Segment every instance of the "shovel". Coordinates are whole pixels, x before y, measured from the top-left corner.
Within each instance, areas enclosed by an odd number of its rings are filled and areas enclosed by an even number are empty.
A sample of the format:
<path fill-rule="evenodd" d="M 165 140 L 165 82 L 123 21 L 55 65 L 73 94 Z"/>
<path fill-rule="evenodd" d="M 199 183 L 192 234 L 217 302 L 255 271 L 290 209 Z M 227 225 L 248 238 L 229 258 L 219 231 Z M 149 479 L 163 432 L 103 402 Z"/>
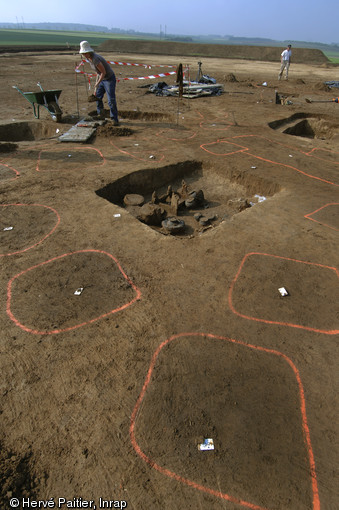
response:
<path fill-rule="evenodd" d="M 307 103 L 317 103 L 330 102 L 334 102 L 338 103 L 339 102 L 339 98 L 337 98 L 339 97 L 328 100 L 312 100 L 307 98 L 305 99 Z"/>

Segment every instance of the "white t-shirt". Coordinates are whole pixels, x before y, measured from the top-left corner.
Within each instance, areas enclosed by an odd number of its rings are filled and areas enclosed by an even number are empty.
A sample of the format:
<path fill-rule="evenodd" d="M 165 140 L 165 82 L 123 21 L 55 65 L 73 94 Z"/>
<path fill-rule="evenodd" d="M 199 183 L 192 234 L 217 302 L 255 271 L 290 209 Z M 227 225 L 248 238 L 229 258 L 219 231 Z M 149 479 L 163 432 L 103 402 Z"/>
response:
<path fill-rule="evenodd" d="M 289 50 L 285 49 L 282 53 L 281 55 L 282 59 L 282 60 L 286 60 L 289 61 L 291 57 L 292 53 L 291 50 Z"/>

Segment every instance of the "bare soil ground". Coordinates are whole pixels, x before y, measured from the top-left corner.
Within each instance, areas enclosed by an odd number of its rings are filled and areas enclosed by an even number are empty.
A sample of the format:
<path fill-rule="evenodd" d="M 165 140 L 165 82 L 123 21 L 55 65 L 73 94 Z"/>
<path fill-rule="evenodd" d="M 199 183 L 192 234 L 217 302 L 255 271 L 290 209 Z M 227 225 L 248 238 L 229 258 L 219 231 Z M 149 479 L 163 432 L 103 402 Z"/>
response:
<path fill-rule="evenodd" d="M 203 58 L 203 72 L 224 85 L 222 96 L 185 99 L 152 95 L 144 86 L 161 80 L 174 85 L 175 75 L 143 80 L 124 79 L 174 71 L 168 65 L 189 64 L 192 79 L 198 71 L 197 59 L 185 56 L 117 54 L 112 51 L 103 54 L 108 60 L 149 64 L 152 68 L 115 65 L 121 126 L 102 125 L 88 143 L 60 142 L 59 136 L 94 110 L 86 77 L 73 71 L 80 56 L 53 52 L 1 54 L 0 180 L 1 302 L 1 508 L 33 508 L 32 501 L 55 501 L 55 508 L 85 508 L 85 500 L 100 508 L 162 509 L 216 509 L 335 510 L 338 506 L 338 317 L 339 143 L 337 89 L 329 90 L 323 82 L 337 79 L 333 68 L 313 63 L 291 64 L 289 81 L 278 81 L 279 62 Z M 140 206 L 125 207 L 125 194 L 141 194 L 146 202 L 167 193 L 168 186 L 181 191 L 183 179 L 189 191 L 203 191 L 205 201 L 193 210 L 182 205 L 177 215 L 187 226 L 176 235 L 138 220 Z M 39 120 L 34 118 L 31 104 L 12 85 L 24 91 L 37 90 L 38 79 L 45 89 L 61 89 L 62 122 L 56 124 L 44 107 Z M 197 447 L 210 437 L 215 450 L 202 451 Z M 195 219 L 197 212 L 207 219 L 204 226 Z M 282 297 L 279 291 L 283 286 L 289 295 Z M 284 104 L 276 104 L 277 93 Z"/>

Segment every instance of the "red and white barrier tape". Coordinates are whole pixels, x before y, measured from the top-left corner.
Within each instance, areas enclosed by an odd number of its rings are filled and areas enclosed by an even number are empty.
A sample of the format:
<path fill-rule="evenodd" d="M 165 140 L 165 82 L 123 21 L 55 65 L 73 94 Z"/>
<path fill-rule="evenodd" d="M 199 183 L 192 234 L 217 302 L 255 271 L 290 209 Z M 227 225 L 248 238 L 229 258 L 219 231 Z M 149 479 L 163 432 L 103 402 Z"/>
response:
<path fill-rule="evenodd" d="M 152 65 L 135 63 L 131 63 L 112 61 L 106 61 L 110 64 L 118 65 L 133 66 L 139 66 L 151 69 L 153 67 L 155 67 L 176 68 L 176 66 L 170 65 Z"/>
<path fill-rule="evenodd" d="M 154 79 L 156 78 L 168 76 L 176 74 L 176 72 L 175 71 L 171 71 L 173 72 L 161 73 L 156 75 L 152 75 L 141 77 L 128 77 L 115 80 L 118 81 L 116 82 L 127 80 L 137 80 Z M 86 75 L 88 78 L 97 76 L 94 74 L 87 73 L 83 71 L 76 70 L 77 73 Z"/>
<path fill-rule="evenodd" d="M 116 65 L 133 66 L 137 66 L 146 68 L 151 69 L 152 67 L 171 68 L 176 68 L 176 66 L 170 65 L 152 65 L 136 63 L 132 63 L 113 61 L 106 61 L 110 64 Z M 76 70 L 79 69 L 80 66 L 85 64 L 88 61 L 84 59 L 76 66 Z"/>
<path fill-rule="evenodd" d="M 148 68 L 152 67 L 146 64 L 134 63 L 130 63 L 114 61 L 106 61 L 110 64 L 116 65 L 133 66 L 138 66 Z"/>
<path fill-rule="evenodd" d="M 117 78 L 117 82 L 129 80 L 140 80 L 151 79 L 162 78 L 166 76 L 170 76 L 176 74 L 176 71 L 169 71 L 171 72 L 164 73 L 160 73 L 155 75 L 151 75 L 142 77 L 129 77 L 118 79 Z M 78 74 L 83 74 L 88 78 L 89 84 L 89 89 L 90 87 L 90 80 L 91 78 L 96 76 L 96 74 L 94 73 L 88 73 L 84 71 L 82 71 L 78 68 L 86 63 L 86 60 L 82 60 L 75 68 L 75 72 L 80 73 Z M 123 63 L 113 62 L 107 61 L 112 64 L 136 66 L 142 66 L 146 67 L 151 68 L 151 66 L 147 66 L 144 64 L 135 64 Z M 173 68 L 176 66 L 157 66 L 160 67 L 168 67 Z"/>
<path fill-rule="evenodd" d="M 131 80 L 139 80 L 152 79 L 159 78 L 176 74 L 176 71 L 171 71 L 173 72 L 161 73 L 156 75 L 152 75 L 143 77 L 130 77 L 119 79 L 116 81 Z"/>

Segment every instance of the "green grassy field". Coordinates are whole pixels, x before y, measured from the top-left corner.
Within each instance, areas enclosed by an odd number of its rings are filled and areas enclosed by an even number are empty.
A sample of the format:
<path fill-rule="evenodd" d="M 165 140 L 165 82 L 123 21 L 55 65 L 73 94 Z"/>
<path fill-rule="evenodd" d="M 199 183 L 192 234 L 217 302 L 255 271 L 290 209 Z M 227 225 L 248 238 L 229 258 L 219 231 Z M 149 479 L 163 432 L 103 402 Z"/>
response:
<path fill-rule="evenodd" d="M 159 34 L 135 35 L 113 34 L 105 32 L 91 32 L 69 31 L 37 30 L 23 29 L 0 29 L 0 46 L 42 46 L 77 47 L 82 40 L 88 40 L 93 47 L 97 46 L 109 39 L 150 40 L 159 40 Z M 321 45 L 323 52 L 330 61 L 339 65 L 339 49 L 334 49 L 330 46 Z M 194 42 L 210 44 L 221 44 L 220 39 L 202 40 L 192 38 Z"/>
<path fill-rule="evenodd" d="M 324 53 L 329 60 L 334 63 L 339 64 L 339 51 L 324 51 Z"/>
<path fill-rule="evenodd" d="M 89 40 L 92 46 L 96 46 L 109 39 L 140 39 L 140 37 L 120 34 L 116 34 L 92 32 L 82 32 L 76 31 L 72 32 L 66 31 L 38 30 L 24 30 L 2 29 L 0 32 L 0 46 L 55 46 L 78 46 L 81 40 Z M 157 39 L 157 35 L 154 35 L 153 39 Z M 146 39 L 152 39 L 151 36 Z"/>

